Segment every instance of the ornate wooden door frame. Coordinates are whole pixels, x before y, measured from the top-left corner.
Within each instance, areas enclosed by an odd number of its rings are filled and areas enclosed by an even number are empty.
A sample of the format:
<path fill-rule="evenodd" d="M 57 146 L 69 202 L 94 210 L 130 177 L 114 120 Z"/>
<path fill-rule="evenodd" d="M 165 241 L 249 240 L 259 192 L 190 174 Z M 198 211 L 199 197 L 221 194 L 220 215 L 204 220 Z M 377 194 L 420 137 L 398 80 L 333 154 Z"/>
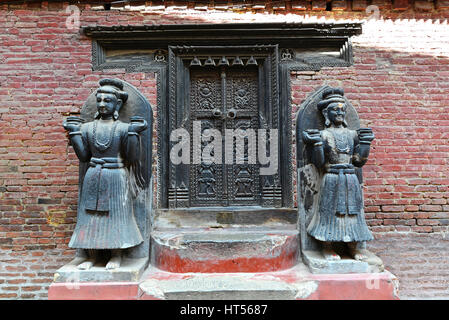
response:
<path fill-rule="evenodd" d="M 246 63 L 250 60 L 258 66 L 259 74 L 259 91 L 263 101 L 259 109 L 260 117 L 265 123 L 262 128 L 279 130 L 278 139 L 282 136 L 283 130 L 288 130 L 287 126 L 280 126 L 279 86 L 278 81 L 279 72 L 278 67 L 278 45 L 257 45 L 255 46 L 170 46 L 168 54 L 168 129 L 167 138 L 173 130 L 184 127 L 188 122 L 189 112 L 187 99 L 189 95 L 189 69 L 192 64 L 203 63 L 212 57 L 217 61 L 221 57 L 230 63 L 238 56 Z M 261 181 L 257 181 L 261 187 L 261 204 L 265 207 L 283 207 L 283 199 L 291 199 L 292 187 L 282 188 L 283 178 L 280 170 L 282 166 L 290 163 L 282 153 L 281 147 L 284 143 L 278 140 L 278 170 L 273 176 L 259 176 Z M 182 208 L 190 206 L 189 191 L 189 165 L 180 164 L 176 165 L 168 163 L 168 208 Z M 169 150 L 174 143 L 168 142 Z"/>

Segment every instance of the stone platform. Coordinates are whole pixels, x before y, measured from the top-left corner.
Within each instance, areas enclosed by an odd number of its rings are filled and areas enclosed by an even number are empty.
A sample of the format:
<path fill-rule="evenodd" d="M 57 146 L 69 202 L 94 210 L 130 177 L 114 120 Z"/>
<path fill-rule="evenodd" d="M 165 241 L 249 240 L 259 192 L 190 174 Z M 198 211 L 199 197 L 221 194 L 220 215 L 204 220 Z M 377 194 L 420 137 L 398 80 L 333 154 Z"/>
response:
<path fill-rule="evenodd" d="M 121 268 L 114 270 L 108 270 L 105 268 L 106 262 L 98 262 L 88 270 L 81 270 L 77 268 L 77 265 L 85 259 L 79 258 L 75 258 L 69 263 L 57 270 L 54 276 L 54 282 L 61 282 L 65 283 L 78 282 L 86 282 L 93 281 L 110 282 L 121 281 L 132 282 L 139 281 L 148 264 L 148 258 L 132 259 L 124 258 L 122 261 Z"/>
<path fill-rule="evenodd" d="M 93 282 L 93 276 L 89 272 L 81 273 L 76 277 L 69 277 L 76 269 L 74 262 L 60 269 L 55 276 L 55 281 L 49 286 L 48 299 L 167 300 L 304 300 L 329 299 L 398 299 L 396 278 L 388 271 L 371 273 L 364 269 L 352 268 L 348 274 L 323 274 L 311 273 L 301 260 L 300 253 L 296 210 L 284 209 L 271 210 L 263 209 L 210 209 L 206 211 L 193 209 L 179 210 L 157 210 L 152 224 L 149 266 L 141 267 L 144 261 L 122 266 L 128 268 L 128 278 L 120 269 L 114 271 L 98 270 L 100 276 Z"/>
<path fill-rule="evenodd" d="M 165 271 L 180 273 L 193 272 L 213 273 L 220 272 L 266 272 L 284 270 L 292 267 L 296 264 L 299 251 L 299 236 L 296 230 L 281 230 L 275 229 L 258 231 L 253 229 L 237 228 L 218 229 L 188 230 L 184 228 L 182 231 L 178 230 L 159 232 L 153 232 L 151 244 L 151 264 Z"/>
<path fill-rule="evenodd" d="M 157 210 L 151 234 L 151 265 L 165 271 L 177 273 L 200 272 L 206 273 L 247 272 L 270 272 L 288 269 L 296 265 L 299 252 L 299 235 L 296 224 L 297 218 L 297 211 L 289 209 L 256 209 L 252 208 L 228 209 L 221 208 L 204 210 L 190 209 Z"/>
<path fill-rule="evenodd" d="M 286 270 L 273 272 L 237 273 L 174 273 L 163 271 L 152 266 L 148 267 L 139 281 L 131 282 L 86 282 L 54 283 L 50 286 L 48 296 L 52 300 L 77 299 L 89 300 L 175 300 L 179 299 L 192 300 L 336 300 L 383 300 L 398 299 L 397 287 L 399 282 L 390 272 L 353 274 L 311 274 L 303 263 L 299 263 L 294 267 Z"/>

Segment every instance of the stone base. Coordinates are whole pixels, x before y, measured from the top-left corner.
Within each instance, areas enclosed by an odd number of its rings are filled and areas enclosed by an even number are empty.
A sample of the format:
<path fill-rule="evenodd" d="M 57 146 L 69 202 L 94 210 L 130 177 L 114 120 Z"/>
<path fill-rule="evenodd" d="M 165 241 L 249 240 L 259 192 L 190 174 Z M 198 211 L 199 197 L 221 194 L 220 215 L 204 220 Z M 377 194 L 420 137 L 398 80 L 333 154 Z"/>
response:
<path fill-rule="evenodd" d="M 170 273 L 150 266 L 145 272 L 139 282 L 55 283 L 51 285 L 49 291 L 49 299 L 90 299 L 94 300 L 111 299 L 158 300 L 174 300 L 178 299 L 191 300 L 248 300 L 316 300 L 320 299 L 327 300 L 383 300 L 398 299 L 397 291 L 398 281 L 390 272 L 350 274 L 312 274 L 304 264 L 300 263 L 294 267 L 284 271 L 256 273 Z"/>
<path fill-rule="evenodd" d="M 223 272 L 267 272 L 287 269 L 292 267 L 297 263 L 299 250 L 299 237 L 297 230 L 282 230 L 270 229 L 256 230 L 252 228 L 239 228 L 191 230 L 185 229 L 169 232 L 152 232 L 151 251 L 151 264 L 162 270 L 179 273 L 196 272 L 210 273 Z"/>
<path fill-rule="evenodd" d="M 272 272 L 291 268 L 297 264 L 299 251 L 299 234 L 297 228 L 297 210 L 293 209 L 242 207 L 212 208 L 161 209 L 156 210 L 151 237 L 151 265 L 168 272 L 183 273 L 195 272 L 200 273 L 253 272 Z"/>
<path fill-rule="evenodd" d="M 106 262 L 100 262 L 96 264 L 88 270 L 81 270 L 76 267 L 84 259 L 80 258 L 76 258 L 69 263 L 58 269 L 54 276 L 54 283 L 68 283 L 89 282 L 93 281 L 98 282 L 138 282 L 148 265 L 149 259 L 147 258 L 132 259 L 126 258 L 123 259 L 120 268 L 111 270 L 107 270 L 105 267 Z"/>
<path fill-rule="evenodd" d="M 361 273 L 379 273 L 384 271 L 384 267 L 380 259 L 372 253 L 367 250 L 364 251 L 368 256 L 368 262 L 358 261 L 346 256 L 342 256 L 340 260 L 326 260 L 319 251 L 303 250 L 303 260 L 313 274 L 338 274 Z"/>

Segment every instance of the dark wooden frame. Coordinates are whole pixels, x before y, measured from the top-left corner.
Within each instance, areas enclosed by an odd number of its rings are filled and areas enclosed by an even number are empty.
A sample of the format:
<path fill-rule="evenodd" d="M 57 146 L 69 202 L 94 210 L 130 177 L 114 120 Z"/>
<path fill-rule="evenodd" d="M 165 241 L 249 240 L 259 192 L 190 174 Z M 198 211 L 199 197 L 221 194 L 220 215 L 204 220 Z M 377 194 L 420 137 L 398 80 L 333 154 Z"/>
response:
<path fill-rule="evenodd" d="M 279 106 L 278 65 L 278 47 L 274 45 L 259 45 L 255 46 L 169 46 L 169 85 L 168 94 L 170 98 L 168 105 L 168 114 L 164 114 L 169 120 L 168 130 L 166 134 L 167 138 L 171 131 L 181 127 L 183 119 L 188 115 L 184 107 L 189 104 L 186 99 L 189 82 L 189 64 L 194 57 L 205 60 L 209 55 L 228 56 L 250 56 L 262 62 L 259 66 L 260 77 L 259 82 L 259 91 L 263 88 L 269 88 L 264 94 L 263 102 L 259 111 L 267 120 L 269 128 L 277 129 L 282 133 L 288 128 L 280 126 L 279 118 L 282 111 Z M 292 187 L 281 188 L 285 185 L 282 174 L 279 172 L 269 178 L 271 187 L 266 193 L 262 192 L 262 204 L 266 207 L 287 207 L 291 204 L 287 201 L 292 198 Z M 168 180 L 169 187 L 168 204 L 170 208 L 183 207 L 188 207 L 188 200 L 182 200 L 185 196 L 185 190 L 179 188 L 180 182 L 188 173 L 188 167 L 169 165 L 169 173 Z M 283 153 L 281 148 L 279 155 L 279 168 L 286 166 L 291 166 L 288 153 Z M 188 181 L 183 181 L 184 185 L 188 185 Z M 285 145 L 279 141 L 278 145 Z M 178 194 L 181 199 L 176 200 Z"/>

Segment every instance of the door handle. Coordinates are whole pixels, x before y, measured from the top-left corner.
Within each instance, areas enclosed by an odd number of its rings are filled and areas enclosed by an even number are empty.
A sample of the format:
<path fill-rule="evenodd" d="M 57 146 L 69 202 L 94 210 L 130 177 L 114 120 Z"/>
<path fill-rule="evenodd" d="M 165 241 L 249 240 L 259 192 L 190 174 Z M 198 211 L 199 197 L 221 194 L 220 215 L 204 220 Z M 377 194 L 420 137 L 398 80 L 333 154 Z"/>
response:
<path fill-rule="evenodd" d="M 235 118 L 237 114 L 237 110 L 236 110 L 233 108 L 229 110 L 227 114 L 227 117 L 231 119 L 234 119 Z"/>
<path fill-rule="evenodd" d="M 212 113 L 215 118 L 223 118 L 223 114 L 221 110 L 217 108 L 216 107 L 213 111 L 212 109 Z"/>

